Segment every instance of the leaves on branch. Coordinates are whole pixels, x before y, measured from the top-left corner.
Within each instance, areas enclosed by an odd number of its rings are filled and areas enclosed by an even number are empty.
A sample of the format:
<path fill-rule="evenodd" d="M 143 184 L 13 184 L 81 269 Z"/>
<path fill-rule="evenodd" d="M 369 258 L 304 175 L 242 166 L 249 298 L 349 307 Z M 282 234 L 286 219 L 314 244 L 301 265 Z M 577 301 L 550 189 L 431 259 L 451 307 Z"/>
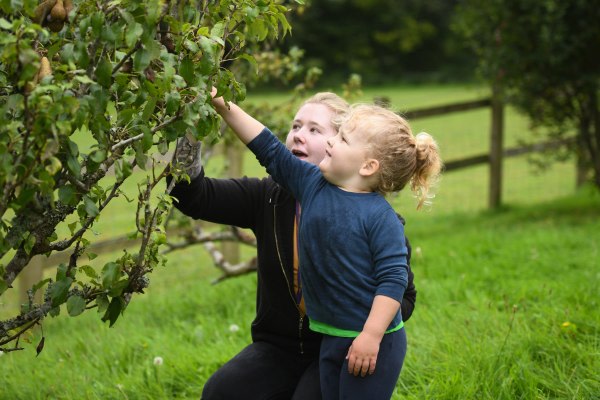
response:
<path fill-rule="evenodd" d="M 148 282 L 147 274 L 165 261 L 159 247 L 167 241 L 162 223 L 171 203 L 169 197 L 155 194 L 164 192 L 163 181 L 168 172 L 165 163 L 157 163 L 152 152 L 166 154 L 171 144 L 188 132 L 198 139 L 209 138 L 212 142 L 220 137 L 219 120 L 210 103 L 209 88 L 215 84 L 229 101 L 245 97 L 245 90 L 231 71 L 221 68 L 222 57 L 234 60 L 258 39 L 273 39 L 291 30 L 284 16 L 286 8 L 274 0 L 230 0 L 198 4 L 191 0 L 164 2 L 159 0 L 116 2 L 45 0 L 35 7 L 34 1 L 12 2 L 10 8 L 0 3 L 3 50 L 0 54 L 0 222 L 0 295 L 6 292 L 35 256 L 49 255 L 57 251 L 71 251 L 70 263 L 59 267 L 54 281 L 43 281 L 34 286 L 26 312 L 15 318 L 0 322 L 0 347 L 14 340 L 47 315 L 58 316 L 64 303 L 70 316 L 78 316 L 87 308 L 97 307 L 102 319 L 113 326 L 135 292 L 142 293 Z M 108 203 L 118 195 L 125 195 L 121 185 L 134 174 L 136 166 L 147 171 L 147 180 L 141 185 L 135 224 L 140 241 L 138 253 L 125 255 L 101 268 L 91 259 L 89 265 L 77 266 L 77 260 L 91 243 L 84 236 L 102 214 Z M 47 284 L 42 303 L 34 304 L 33 294 Z M 70 236 L 58 237 L 61 231 L 68 231 Z M 37 353 L 43 348 L 43 337 Z"/>

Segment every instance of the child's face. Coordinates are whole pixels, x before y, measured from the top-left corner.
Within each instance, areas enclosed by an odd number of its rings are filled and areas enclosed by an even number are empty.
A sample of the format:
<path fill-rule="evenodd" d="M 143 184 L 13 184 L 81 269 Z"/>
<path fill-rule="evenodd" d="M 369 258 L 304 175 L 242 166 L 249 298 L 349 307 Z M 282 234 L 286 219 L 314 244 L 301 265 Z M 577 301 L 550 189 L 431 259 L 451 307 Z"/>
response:
<path fill-rule="evenodd" d="M 359 171 L 363 166 L 369 155 L 368 148 L 368 143 L 365 136 L 351 129 L 348 129 L 343 126 L 337 135 L 327 140 L 328 145 L 325 157 L 318 166 L 326 179 L 331 183 L 345 189 L 354 191 L 360 188 L 355 185 L 360 181 Z"/>
<path fill-rule="evenodd" d="M 327 145 L 327 139 L 335 136 L 337 132 L 332 123 L 335 114 L 331 109 L 324 105 L 315 103 L 309 103 L 301 107 L 298 111 L 292 123 L 292 127 L 286 139 L 286 147 L 297 157 L 307 162 L 318 165 L 325 156 L 325 152 Z"/>

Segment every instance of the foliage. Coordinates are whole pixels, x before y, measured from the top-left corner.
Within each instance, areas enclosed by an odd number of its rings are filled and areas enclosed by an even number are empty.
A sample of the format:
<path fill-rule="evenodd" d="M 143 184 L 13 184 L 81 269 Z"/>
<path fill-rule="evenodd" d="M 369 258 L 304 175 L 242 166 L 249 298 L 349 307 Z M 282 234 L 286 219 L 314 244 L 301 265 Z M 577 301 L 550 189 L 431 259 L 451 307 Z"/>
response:
<path fill-rule="evenodd" d="M 600 188 L 600 103 L 598 99 L 600 87 L 600 27 L 597 22 L 600 17 L 600 9 L 595 1 L 585 0 L 564 1 L 556 0 L 539 1 L 533 0 L 468 0 L 462 5 L 456 26 L 479 56 L 481 73 L 491 84 L 504 92 L 507 99 L 529 115 L 534 129 L 544 127 L 552 139 L 563 139 L 573 131 L 577 131 L 576 145 L 571 148 L 594 170 L 594 181 Z"/>
<path fill-rule="evenodd" d="M 219 138 L 218 119 L 210 104 L 210 88 L 214 85 L 227 100 L 241 100 L 245 94 L 245 86 L 223 64 L 240 58 L 255 65 L 253 57 L 243 51 L 247 45 L 277 38 L 291 30 L 284 14 L 288 9 L 275 0 L 229 0 L 225 1 L 161 0 L 68 1 L 0 0 L 0 261 L 0 295 L 5 293 L 34 256 L 65 250 L 71 252 L 70 262 L 57 268 L 55 278 L 40 282 L 31 289 L 29 302 L 17 317 L 0 322 L 0 349 L 5 352 L 19 349 L 19 337 L 49 314 L 55 317 L 65 305 L 69 315 L 75 316 L 90 308 L 97 308 L 103 320 L 113 325 L 128 304 L 133 293 L 142 293 L 148 282 L 147 274 L 164 261 L 157 250 L 165 241 L 163 219 L 170 206 L 171 198 L 156 186 L 167 174 L 168 168 L 159 167 L 153 156 L 159 153 L 163 155 L 178 138 L 188 133 L 197 138 Z M 102 215 L 107 204 L 122 193 L 120 188 L 136 167 L 147 171 L 146 182 L 139 187 L 135 235 L 142 240 L 137 254 L 126 252 L 119 258 L 100 266 L 78 262 L 90 242 L 83 236 Z M 43 301 L 35 303 L 35 291 L 43 291 Z M 61 226 L 71 234 L 59 238 Z"/>
<path fill-rule="evenodd" d="M 328 72 L 326 77 L 330 82 L 337 73 L 337 82 L 352 73 L 361 74 L 367 84 L 395 81 L 405 81 L 421 79 L 471 79 L 472 56 L 466 49 L 457 35 L 450 30 L 451 17 L 458 1 L 439 0 L 429 1 L 411 0 L 399 2 L 395 0 L 312 0 L 290 17 L 295 32 L 284 40 L 289 45 L 305 49 L 307 63 L 319 67 Z"/>

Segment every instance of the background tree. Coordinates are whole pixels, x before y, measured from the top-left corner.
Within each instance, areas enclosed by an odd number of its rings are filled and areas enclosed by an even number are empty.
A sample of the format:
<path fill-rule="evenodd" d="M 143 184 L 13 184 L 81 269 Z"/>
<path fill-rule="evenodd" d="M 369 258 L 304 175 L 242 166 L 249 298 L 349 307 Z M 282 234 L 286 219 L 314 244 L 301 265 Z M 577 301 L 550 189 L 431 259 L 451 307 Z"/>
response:
<path fill-rule="evenodd" d="M 530 117 L 533 129 L 556 139 L 568 138 L 576 131 L 576 141 L 568 150 L 575 152 L 593 173 L 595 186 L 600 187 L 600 106 L 598 99 L 600 83 L 600 8 L 595 0 L 573 0 L 569 1 L 551 0 L 540 1 L 532 0 L 466 0 L 460 9 L 456 26 L 479 56 L 481 73 L 489 82 L 500 90 L 507 101 L 515 105 Z"/>
<path fill-rule="evenodd" d="M 240 56 L 252 64 L 254 59 L 242 51 L 248 44 L 278 37 L 291 29 L 285 17 L 286 7 L 274 0 L 228 0 L 216 2 L 203 0 L 125 0 L 109 2 L 45 0 L 39 4 L 36 0 L 13 1 L 0 0 L 0 11 L 0 296 L 6 292 L 34 256 L 68 249 L 71 253 L 70 262 L 58 266 L 54 279 L 47 279 L 31 288 L 29 301 L 15 318 L 0 322 L 0 350 L 5 352 L 19 349 L 19 338 L 48 315 L 57 316 L 64 304 L 70 316 L 75 316 L 90 308 L 97 308 L 104 321 L 114 324 L 127 305 L 133 293 L 142 293 L 148 282 L 147 275 L 164 260 L 158 249 L 166 240 L 162 224 L 171 201 L 160 182 L 166 175 L 167 165 L 160 165 L 154 155 L 165 153 L 178 138 L 189 133 L 198 139 L 216 140 L 219 136 L 218 119 L 210 103 L 210 87 L 214 85 L 226 99 L 240 101 L 245 95 L 245 87 L 224 65 Z M 146 169 L 147 175 L 137 194 L 136 235 L 141 238 L 140 249 L 101 266 L 79 261 L 90 242 L 84 236 L 111 200 L 124 193 L 120 187 L 132 174 L 134 168 Z M 43 301 L 35 303 L 34 292 L 44 291 Z"/>
<path fill-rule="evenodd" d="M 472 69 L 475 64 L 471 53 L 464 46 L 461 37 L 451 30 L 451 20 L 458 0 L 436 0 L 426 1 L 414 0 L 311 0 L 289 19 L 294 27 L 293 34 L 286 37 L 285 45 L 305 49 L 306 65 L 316 66 L 327 72 L 326 80 L 339 82 L 352 73 L 359 73 L 367 84 L 399 81 L 472 79 Z"/>

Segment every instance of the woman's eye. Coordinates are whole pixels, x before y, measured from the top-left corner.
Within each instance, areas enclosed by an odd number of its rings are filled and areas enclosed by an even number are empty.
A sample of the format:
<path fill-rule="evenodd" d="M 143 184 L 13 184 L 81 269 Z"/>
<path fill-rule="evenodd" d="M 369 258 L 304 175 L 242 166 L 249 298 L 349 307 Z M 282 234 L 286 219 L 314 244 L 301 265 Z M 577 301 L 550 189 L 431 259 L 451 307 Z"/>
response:
<path fill-rule="evenodd" d="M 315 134 L 319 134 L 320 132 L 318 129 L 314 128 L 313 127 L 310 131 L 310 132 Z"/>

